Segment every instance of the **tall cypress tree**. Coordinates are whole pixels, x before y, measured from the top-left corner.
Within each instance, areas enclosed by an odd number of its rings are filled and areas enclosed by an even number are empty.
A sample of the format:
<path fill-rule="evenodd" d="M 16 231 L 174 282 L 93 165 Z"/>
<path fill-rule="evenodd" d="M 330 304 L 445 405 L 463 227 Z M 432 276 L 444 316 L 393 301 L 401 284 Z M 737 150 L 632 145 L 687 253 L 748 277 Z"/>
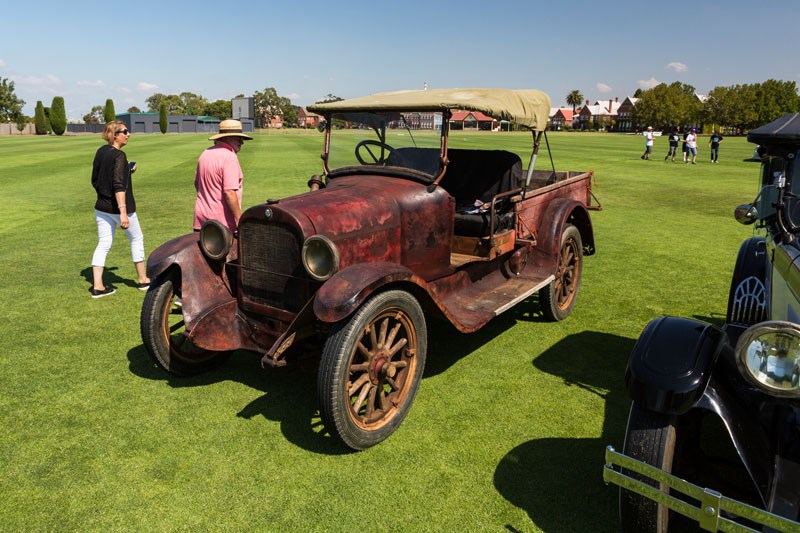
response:
<path fill-rule="evenodd" d="M 63 97 L 58 96 L 54 97 L 51 105 L 50 120 L 52 131 L 57 135 L 63 135 L 66 129 L 67 120 L 64 101 Z"/>
<path fill-rule="evenodd" d="M 105 124 L 116 120 L 116 115 L 113 100 L 108 98 L 105 105 L 104 114 Z"/>
<path fill-rule="evenodd" d="M 35 127 L 35 131 L 37 135 L 43 135 L 47 134 L 47 124 L 43 105 L 41 101 L 37 101 L 35 112 L 34 121 Z"/>
<path fill-rule="evenodd" d="M 168 117 L 166 103 L 161 103 L 159 110 L 160 117 L 159 118 L 159 124 L 161 133 L 164 134 L 168 131 Z"/>

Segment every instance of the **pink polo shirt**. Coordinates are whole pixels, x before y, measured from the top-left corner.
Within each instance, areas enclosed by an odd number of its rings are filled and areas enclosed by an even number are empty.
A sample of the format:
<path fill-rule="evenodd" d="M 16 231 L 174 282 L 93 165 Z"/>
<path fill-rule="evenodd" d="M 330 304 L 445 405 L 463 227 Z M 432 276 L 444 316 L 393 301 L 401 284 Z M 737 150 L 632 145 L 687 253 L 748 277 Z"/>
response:
<path fill-rule="evenodd" d="M 223 197 L 223 190 L 236 190 L 241 207 L 243 174 L 236 153 L 226 144 L 220 143 L 206 149 L 199 157 L 195 178 L 195 186 L 197 194 L 194 212 L 194 218 L 193 229 L 199 229 L 206 220 L 215 219 L 223 223 L 233 231 L 236 229 L 236 222 Z"/>

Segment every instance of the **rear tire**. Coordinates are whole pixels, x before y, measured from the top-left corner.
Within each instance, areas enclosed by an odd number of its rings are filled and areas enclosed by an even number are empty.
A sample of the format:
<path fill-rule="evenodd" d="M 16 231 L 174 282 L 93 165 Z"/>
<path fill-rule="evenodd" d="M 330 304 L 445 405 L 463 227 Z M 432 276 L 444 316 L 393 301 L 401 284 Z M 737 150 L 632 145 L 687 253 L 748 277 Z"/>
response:
<path fill-rule="evenodd" d="M 221 352 L 206 350 L 195 345 L 186 337 L 182 311 L 182 307 L 174 305 L 178 296 L 173 277 L 159 277 L 150 287 L 144 298 L 140 322 L 141 334 L 144 345 L 157 364 L 170 373 L 183 376 L 199 374 L 224 363 L 230 356 L 230 352 Z"/>
<path fill-rule="evenodd" d="M 561 237 L 561 245 L 555 278 L 549 285 L 539 291 L 539 298 L 541 310 L 546 319 L 553 321 L 559 321 L 565 319 L 571 312 L 576 300 L 582 277 L 583 255 L 583 249 L 581 236 L 579 231 L 573 224 L 566 224 Z"/>

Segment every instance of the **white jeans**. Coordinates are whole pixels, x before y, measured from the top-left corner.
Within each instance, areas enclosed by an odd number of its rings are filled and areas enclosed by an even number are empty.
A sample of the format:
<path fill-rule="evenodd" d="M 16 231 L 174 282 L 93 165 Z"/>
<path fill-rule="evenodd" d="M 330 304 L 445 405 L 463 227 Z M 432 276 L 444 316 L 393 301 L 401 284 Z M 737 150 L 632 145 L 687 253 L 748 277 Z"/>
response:
<path fill-rule="evenodd" d="M 112 245 L 117 225 L 120 225 L 120 215 L 102 212 L 95 209 L 95 214 L 98 231 L 98 244 L 94 252 L 92 260 L 92 266 L 105 266 L 105 259 Z M 144 240 L 143 236 L 136 213 L 128 215 L 129 225 L 128 229 L 124 230 L 130 242 L 133 263 L 143 262 L 145 257 L 144 248 Z"/>

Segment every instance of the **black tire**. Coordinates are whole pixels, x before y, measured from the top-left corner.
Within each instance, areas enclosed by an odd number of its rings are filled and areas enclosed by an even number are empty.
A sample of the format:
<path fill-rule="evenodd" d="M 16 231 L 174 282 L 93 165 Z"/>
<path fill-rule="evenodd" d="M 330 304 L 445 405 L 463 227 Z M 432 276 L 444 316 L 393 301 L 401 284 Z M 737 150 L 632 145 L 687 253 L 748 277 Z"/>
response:
<path fill-rule="evenodd" d="M 676 417 L 648 411 L 634 401 L 631 406 L 625 439 L 624 454 L 657 467 L 667 472 L 672 472 L 678 435 L 676 424 Z M 669 510 L 650 500 L 630 491 L 620 489 L 619 500 L 622 531 L 632 533 L 667 533 L 671 516 Z M 640 475 L 625 471 L 628 475 L 641 479 Z M 649 483 L 655 487 L 655 482 Z"/>
<path fill-rule="evenodd" d="M 354 450 L 363 450 L 383 441 L 397 429 L 409 412 L 422 377 L 426 358 L 427 334 L 424 314 L 416 299 L 408 293 L 400 290 L 392 290 L 373 296 L 351 317 L 335 325 L 325 343 L 318 373 L 318 398 L 322 420 L 330 433 Z"/>
<path fill-rule="evenodd" d="M 567 224 L 561 236 L 561 246 L 554 281 L 539 291 L 539 298 L 541 310 L 545 318 L 551 321 L 559 321 L 565 319 L 571 312 L 577 298 L 582 276 L 583 258 L 583 249 L 581 236 L 579 231 L 573 224 Z"/>
<path fill-rule="evenodd" d="M 163 277 L 152 283 L 144 299 L 140 321 L 141 333 L 144 345 L 157 364 L 172 374 L 186 376 L 198 374 L 220 365 L 229 358 L 230 352 L 209 351 L 195 346 L 184 334 L 184 326 L 182 308 L 174 304 L 178 295 L 173 278 Z"/>

